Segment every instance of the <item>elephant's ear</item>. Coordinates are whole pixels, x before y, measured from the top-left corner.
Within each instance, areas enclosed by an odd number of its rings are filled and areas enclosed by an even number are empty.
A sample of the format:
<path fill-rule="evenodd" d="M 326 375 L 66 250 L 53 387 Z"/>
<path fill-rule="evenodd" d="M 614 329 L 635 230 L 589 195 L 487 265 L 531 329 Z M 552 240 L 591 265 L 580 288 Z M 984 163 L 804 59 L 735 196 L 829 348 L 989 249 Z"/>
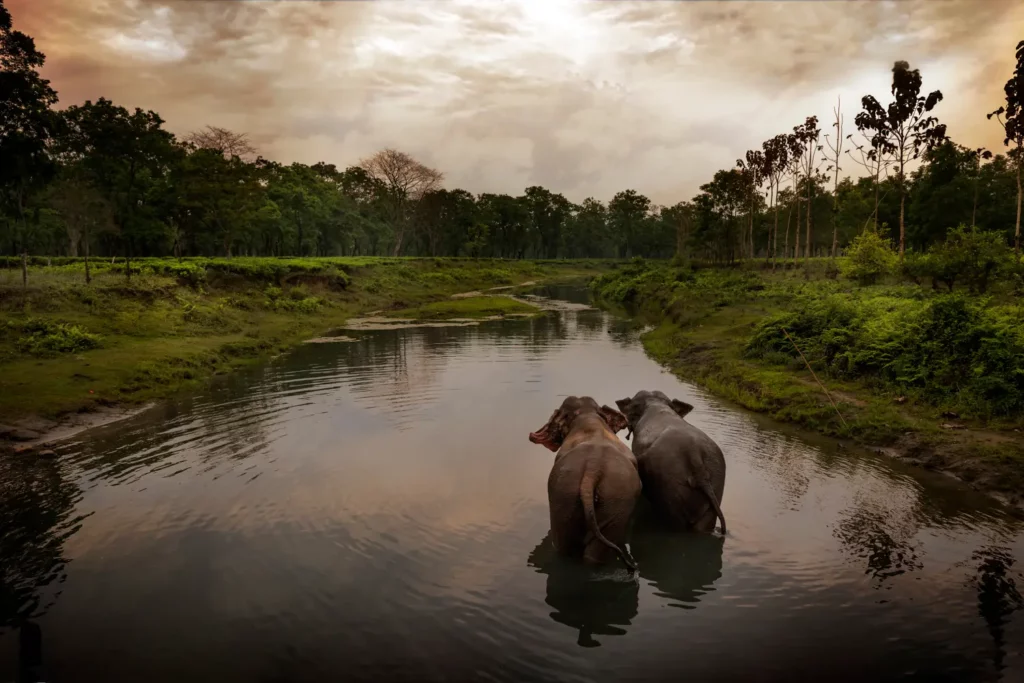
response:
<path fill-rule="evenodd" d="M 601 407 L 601 415 L 615 434 L 628 426 L 628 420 L 624 414 L 606 405 Z"/>
<path fill-rule="evenodd" d="M 671 399 L 671 406 L 676 413 L 681 417 L 684 418 L 693 410 L 693 406 L 687 403 L 677 399 Z"/>
<path fill-rule="evenodd" d="M 626 412 L 632 401 L 632 398 L 625 398 L 614 401 L 618 407 L 621 412 Z"/>

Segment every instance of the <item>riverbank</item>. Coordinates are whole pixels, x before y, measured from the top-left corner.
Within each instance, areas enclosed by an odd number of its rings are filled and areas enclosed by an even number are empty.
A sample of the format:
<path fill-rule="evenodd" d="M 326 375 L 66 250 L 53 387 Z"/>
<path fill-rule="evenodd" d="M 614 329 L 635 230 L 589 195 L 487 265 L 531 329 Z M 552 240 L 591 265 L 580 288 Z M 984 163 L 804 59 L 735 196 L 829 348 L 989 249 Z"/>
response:
<path fill-rule="evenodd" d="M 460 306 L 468 316 L 532 312 L 530 307 L 511 299 L 447 302 L 453 294 L 533 282 L 585 278 L 613 268 L 613 263 L 597 261 L 521 261 L 378 258 L 272 259 L 144 259 L 132 262 L 132 279 L 126 279 L 123 264 L 91 263 L 92 282 L 86 285 L 82 261 L 29 267 L 27 287 L 22 286 L 20 270 L 0 270 L 0 423 L 9 427 L 7 439 L 36 444 L 71 435 L 73 426 L 88 427 L 94 416 L 99 421 L 201 384 L 236 367 L 266 359 L 344 323 L 353 316 L 376 310 L 402 311 L 403 315 L 442 315 Z"/>
<path fill-rule="evenodd" d="M 845 441 L 855 442 L 929 469 L 942 471 L 1018 507 L 1024 500 L 1024 422 L 1019 411 L 1003 409 L 1015 389 L 1008 367 L 986 367 L 980 349 L 994 358 L 1017 354 L 987 320 L 1002 320 L 1012 314 L 996 299 L 975 303 L 919 287 L 895 284 L 861 287 L 820 274 L 807 278 L 802 271 L 732 270 L 697 270 L 639 263 L 595 279 L 590 287 L 601 305 L 626 314 L 650 329 L 641 337 L 648 355 L 681 377 L 743 407 Z M 972 373 L 981 374 L 984 386 L 971 385 Z M 1006 337 L 1019 338 L 1019 330 L 1011 329 Z"/>

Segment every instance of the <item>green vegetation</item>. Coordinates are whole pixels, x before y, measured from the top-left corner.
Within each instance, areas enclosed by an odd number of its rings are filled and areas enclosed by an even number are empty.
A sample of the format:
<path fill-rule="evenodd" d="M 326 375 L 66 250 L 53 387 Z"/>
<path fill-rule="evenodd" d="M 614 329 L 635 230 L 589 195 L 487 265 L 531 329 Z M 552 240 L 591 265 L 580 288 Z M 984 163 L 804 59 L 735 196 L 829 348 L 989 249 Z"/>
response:
<path fill-rule="evenodd" d="M 810 263 L 813 277 L 752 267 L 729 269 L 691 269 L 637 261 L 592 280 L 592 293 L 606 306 L 621 309 L 656 327 L 642 338 L 648 353 L 673 371 L 746 408 L 834 436 L 919 454 L 928 452 L 930 465 L 948 469 L 988 489 L 1017 495 L 1024 480 L 1024 442 L 1016 433 L 1024 424 L 1024 311 L 1017 301 L 1015 277 L 990 282 L 991 295 L 984 299 L 933 288 L 927 277 L 918 284 L 901 283 L 892 277 L 870 287 L 825 277 L 825 259 Z M 808 371 L 797 347 L 829 390 L 842 418 Z M 850 260 L 840 259 L 840 266 L 849 273 Z"/>
<path fill-rule="evenodd" d="M 537 310 L 506 297 L 447 301 L 452 294 L 535 280 L 578 279 L 613 267 L 613 262 L 550 262 L 396 258 L 236 259 L 143 259 L 131 262 L 136 274 L 127 282 L 122 261 L 92 263 L 92 283 L 85 285 L 83 260 L 66 259 L 29 267 L 28 287 L 22 288 L 20 269 L 0 269 L 0 400 L 0 413 L 10 420 L 37 415 L 52 417 L 105 405 L 144 402 L 195 385 L 234 366 L 268 356 L 339 325 L 353 315 L 377 309 L 410 309 L 431 318 L 452 313 L 466 317 Z"/>
<path fill-rule="evenodd" d="M 387 312 L 389 317 L 408 318 L 418 320 L 432 320 L 458 318 L 484 318 L 494 316 L 517 315 L 532 315 L 541 312 L 537 307 L 508 297 L 496 296 L 481 296 L 429 303 L 418 307 Z"/>

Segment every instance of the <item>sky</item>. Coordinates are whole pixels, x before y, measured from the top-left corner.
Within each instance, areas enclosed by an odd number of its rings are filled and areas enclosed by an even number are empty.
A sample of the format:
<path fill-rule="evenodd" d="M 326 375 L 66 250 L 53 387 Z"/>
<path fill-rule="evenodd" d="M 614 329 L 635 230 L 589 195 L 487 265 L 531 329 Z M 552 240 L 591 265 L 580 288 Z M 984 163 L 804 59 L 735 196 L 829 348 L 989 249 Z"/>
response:
<path fill-rule="evenodd" d="M 957 143 L 1003 150 L 1000 128 L 984 116 L 1002 103 L 1003 85 L 1012 72 L 1016 42 L 1024 38 L 1024 3 L 1019 0 L 792 0 L 788 1 L 432 0 L 305 1 L 301 0 L 5 0 L 17 29 L 31 35 L 48 58 L 43 72 L 60 94 L 62 107 L 105 96 L 123 106 L 156 110 L 179 136 L 210 124 L 249 134 L 263 156 L 285 163 L 326 161 L 343 168 L 384 147 L 396 148 L 445 173 L 446 187 L 515 194 L 539 184 L 578 202 L 589 196 L 606 201 L 622 189 L 636 189 L 663 206 L 691 198 L 716 170 L 732 167 L 745 151 L 817 114 L 823 130 L 830 132 L 837 98 L 841 101 L 846 133 L 856 133 L 853 119 L 868 92 L 887 104 L 893 61 L 905 60 L 922 72 L 925 90 L 941 89 L 946 98 L 935 110 Z M 842 170 L 856 175 L 860 169 L 846 157 Z"/>

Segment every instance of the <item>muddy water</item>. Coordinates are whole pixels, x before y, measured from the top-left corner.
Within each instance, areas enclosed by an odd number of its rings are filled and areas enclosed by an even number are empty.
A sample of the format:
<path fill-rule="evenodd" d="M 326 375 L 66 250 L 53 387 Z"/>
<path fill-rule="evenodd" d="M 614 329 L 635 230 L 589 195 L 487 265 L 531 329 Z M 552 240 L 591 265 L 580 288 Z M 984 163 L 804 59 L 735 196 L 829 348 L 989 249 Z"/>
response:
<path fill-rule="evenodd" d="M 825 680 L 1024 681 L 1024 537 L 1020 526 L 990 502 L 948 480 L 789 433 L 721 403 L 663 372 L 647 358 L 628 326 L 598 311 L 562 310 L 543 319 L 494 321 L 475 326 L 346 331 L 355 341 L 306 345 L 266 366 L 231 376 L 208 390 L 79 436 L 51 461 L 0 460 L 0 680 L 177 682 L 352 681 Z M 635 578 L 615 567 L 592 572 L 555 557 L 548 542 L 545 483 L 553 455 L 526 440 L 567 393 L 589 394 L 608 404 L 641 388 L 658 389 L 696 405 L 690 419 L 721 443 L 729 466 L 724 501 L 729 537 L 668 535 L 639 520 L 630 545 L 641 569 Z M 546 292 L 579 301 L 580 291 Z"/>

